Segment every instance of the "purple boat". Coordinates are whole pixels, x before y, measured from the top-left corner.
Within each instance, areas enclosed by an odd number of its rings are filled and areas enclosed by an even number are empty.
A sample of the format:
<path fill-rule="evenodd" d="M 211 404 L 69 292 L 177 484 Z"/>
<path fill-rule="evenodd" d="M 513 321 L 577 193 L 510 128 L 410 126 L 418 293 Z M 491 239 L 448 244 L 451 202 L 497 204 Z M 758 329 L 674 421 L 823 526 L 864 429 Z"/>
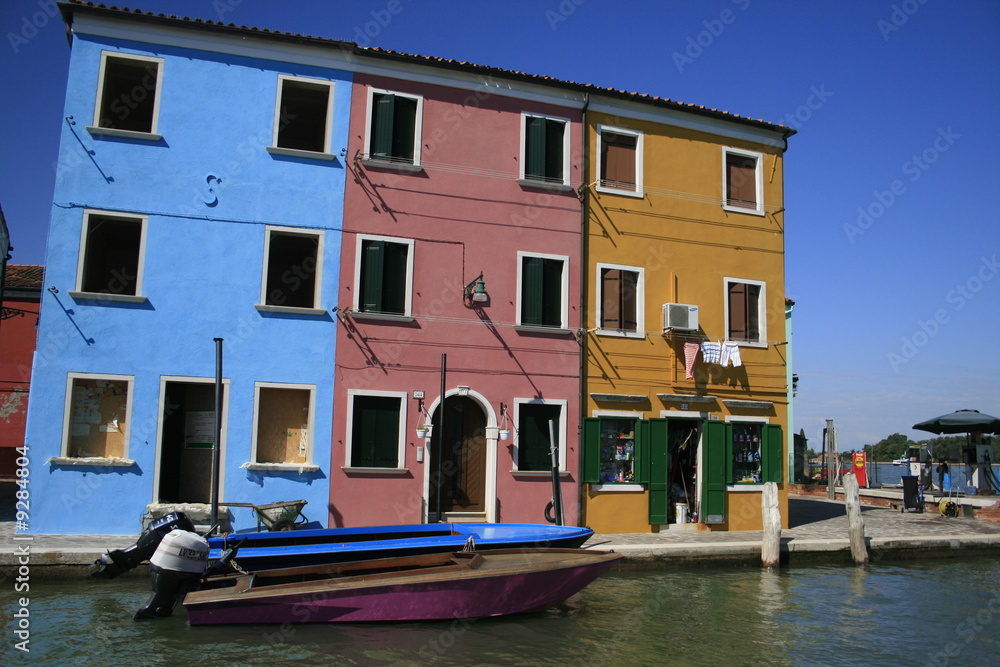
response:
<path fill-rule="evenodd" d="M 540 611 L 551 607 L 577 593 L 608 570 L 622 556 L 618 553 L 577 549 L 500 549 L 481 552 L 476 551 L 422 555 L 260 571 L 253 573 L 208 578 L 199 589 L 187 594 L 183 602 L 191 625 L 218 624 L 368 622 L 470 619 Z"/>

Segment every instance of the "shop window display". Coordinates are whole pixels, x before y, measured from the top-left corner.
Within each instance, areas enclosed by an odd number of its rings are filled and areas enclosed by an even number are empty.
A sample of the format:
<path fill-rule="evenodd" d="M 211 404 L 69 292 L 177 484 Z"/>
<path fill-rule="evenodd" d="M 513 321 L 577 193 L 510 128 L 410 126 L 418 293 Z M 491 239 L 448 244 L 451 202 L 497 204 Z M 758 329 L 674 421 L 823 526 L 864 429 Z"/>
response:
<path fill-rule="evenodd" d="M 621 419 L 601 419 L 600 461 L 600 479 L 602 483 L 632 483 L 636 481 L 635 472 L 635 432 L 636 424 L 635 420 Z"/>
<path fill-rule="evenodd" d="M 733 467 L 732 484 L 761 483 L 763 475 L 762 466 L 762 424 L 756 423 L 733 423 L 732 428 L 732 439 Z"/>

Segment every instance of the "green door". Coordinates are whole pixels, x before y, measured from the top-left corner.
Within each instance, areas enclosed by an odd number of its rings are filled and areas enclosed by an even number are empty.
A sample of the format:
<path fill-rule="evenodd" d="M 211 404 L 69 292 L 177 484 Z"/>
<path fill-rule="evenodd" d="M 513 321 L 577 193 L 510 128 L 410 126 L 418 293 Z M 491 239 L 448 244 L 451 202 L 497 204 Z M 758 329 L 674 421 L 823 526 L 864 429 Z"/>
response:
<path fill-rule="evenodd" d="M 648 481 L 649 497 L 649 523 L 655 525 L 667 524 L 669 508 L 669 477 L 668 432 L 667 419 L 663 418 L 649 419 L 649 433 L 647 449 L 648 453 L 647 459 L 649 463 Z"/>

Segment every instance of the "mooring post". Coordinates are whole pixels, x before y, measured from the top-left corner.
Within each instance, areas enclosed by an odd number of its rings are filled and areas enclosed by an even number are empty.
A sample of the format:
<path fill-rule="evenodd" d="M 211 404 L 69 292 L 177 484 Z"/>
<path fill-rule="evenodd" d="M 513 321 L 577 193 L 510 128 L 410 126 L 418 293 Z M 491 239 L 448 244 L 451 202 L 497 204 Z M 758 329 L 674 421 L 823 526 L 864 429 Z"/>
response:
<path fill-rule="evenodd" d="M 850 546 L 853 559 L 856 565 L 862 565 L 867 563 L 869 559 L 864 532 L 864 521 L 861 514 L 859 485 L 854 473 L 846 473 L 843 479 L 845 501 L 848 523 Z"/>
<path fill-rule="evenodd" d="M 774 568 L 779 566 L 781 533 L 781 518 L 779 502 L 778 487 L 775 482 L 766 482 L 763 487 L 762 500 L 763 539 L 762 548 L 762 568 Z"/>

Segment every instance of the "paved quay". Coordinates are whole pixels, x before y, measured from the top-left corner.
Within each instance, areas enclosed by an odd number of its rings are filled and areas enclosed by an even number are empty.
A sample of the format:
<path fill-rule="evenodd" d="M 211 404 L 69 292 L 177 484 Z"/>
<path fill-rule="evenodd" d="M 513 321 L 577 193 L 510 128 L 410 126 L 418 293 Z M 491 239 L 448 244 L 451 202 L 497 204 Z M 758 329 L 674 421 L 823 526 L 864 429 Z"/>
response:
<path fill-rule="evenodd" d="M 872 560 L 941 556 L 1000 555 L 1000 525 L 970 518 L 947 518 L 935 513 L 904 513 L 888 508 L 862 506 L 862 514 Z M 759 563 L 763 534 L 759 531 L 723 532 L 699 531 L 691 529 L 638 534 L 594 534 L 585 547 L 613 550 L 622 553 L 632 566 L 654 562 L 680 565 L 722 563 Z M 107 550 L 127 547 L 134 543 L 138 535 L 15 535 L 13 521 L 0 520 L 0 571 L 9 574 L 22 564 L 26 548 L 33 576 L 77 572 Z M 800 562 L 851 563 L 846 512 L 843 502 L 804 496 L 791 496 L 789 502 L 790 528 L 782 531 L 782 559 L 793 565 Z"/>

